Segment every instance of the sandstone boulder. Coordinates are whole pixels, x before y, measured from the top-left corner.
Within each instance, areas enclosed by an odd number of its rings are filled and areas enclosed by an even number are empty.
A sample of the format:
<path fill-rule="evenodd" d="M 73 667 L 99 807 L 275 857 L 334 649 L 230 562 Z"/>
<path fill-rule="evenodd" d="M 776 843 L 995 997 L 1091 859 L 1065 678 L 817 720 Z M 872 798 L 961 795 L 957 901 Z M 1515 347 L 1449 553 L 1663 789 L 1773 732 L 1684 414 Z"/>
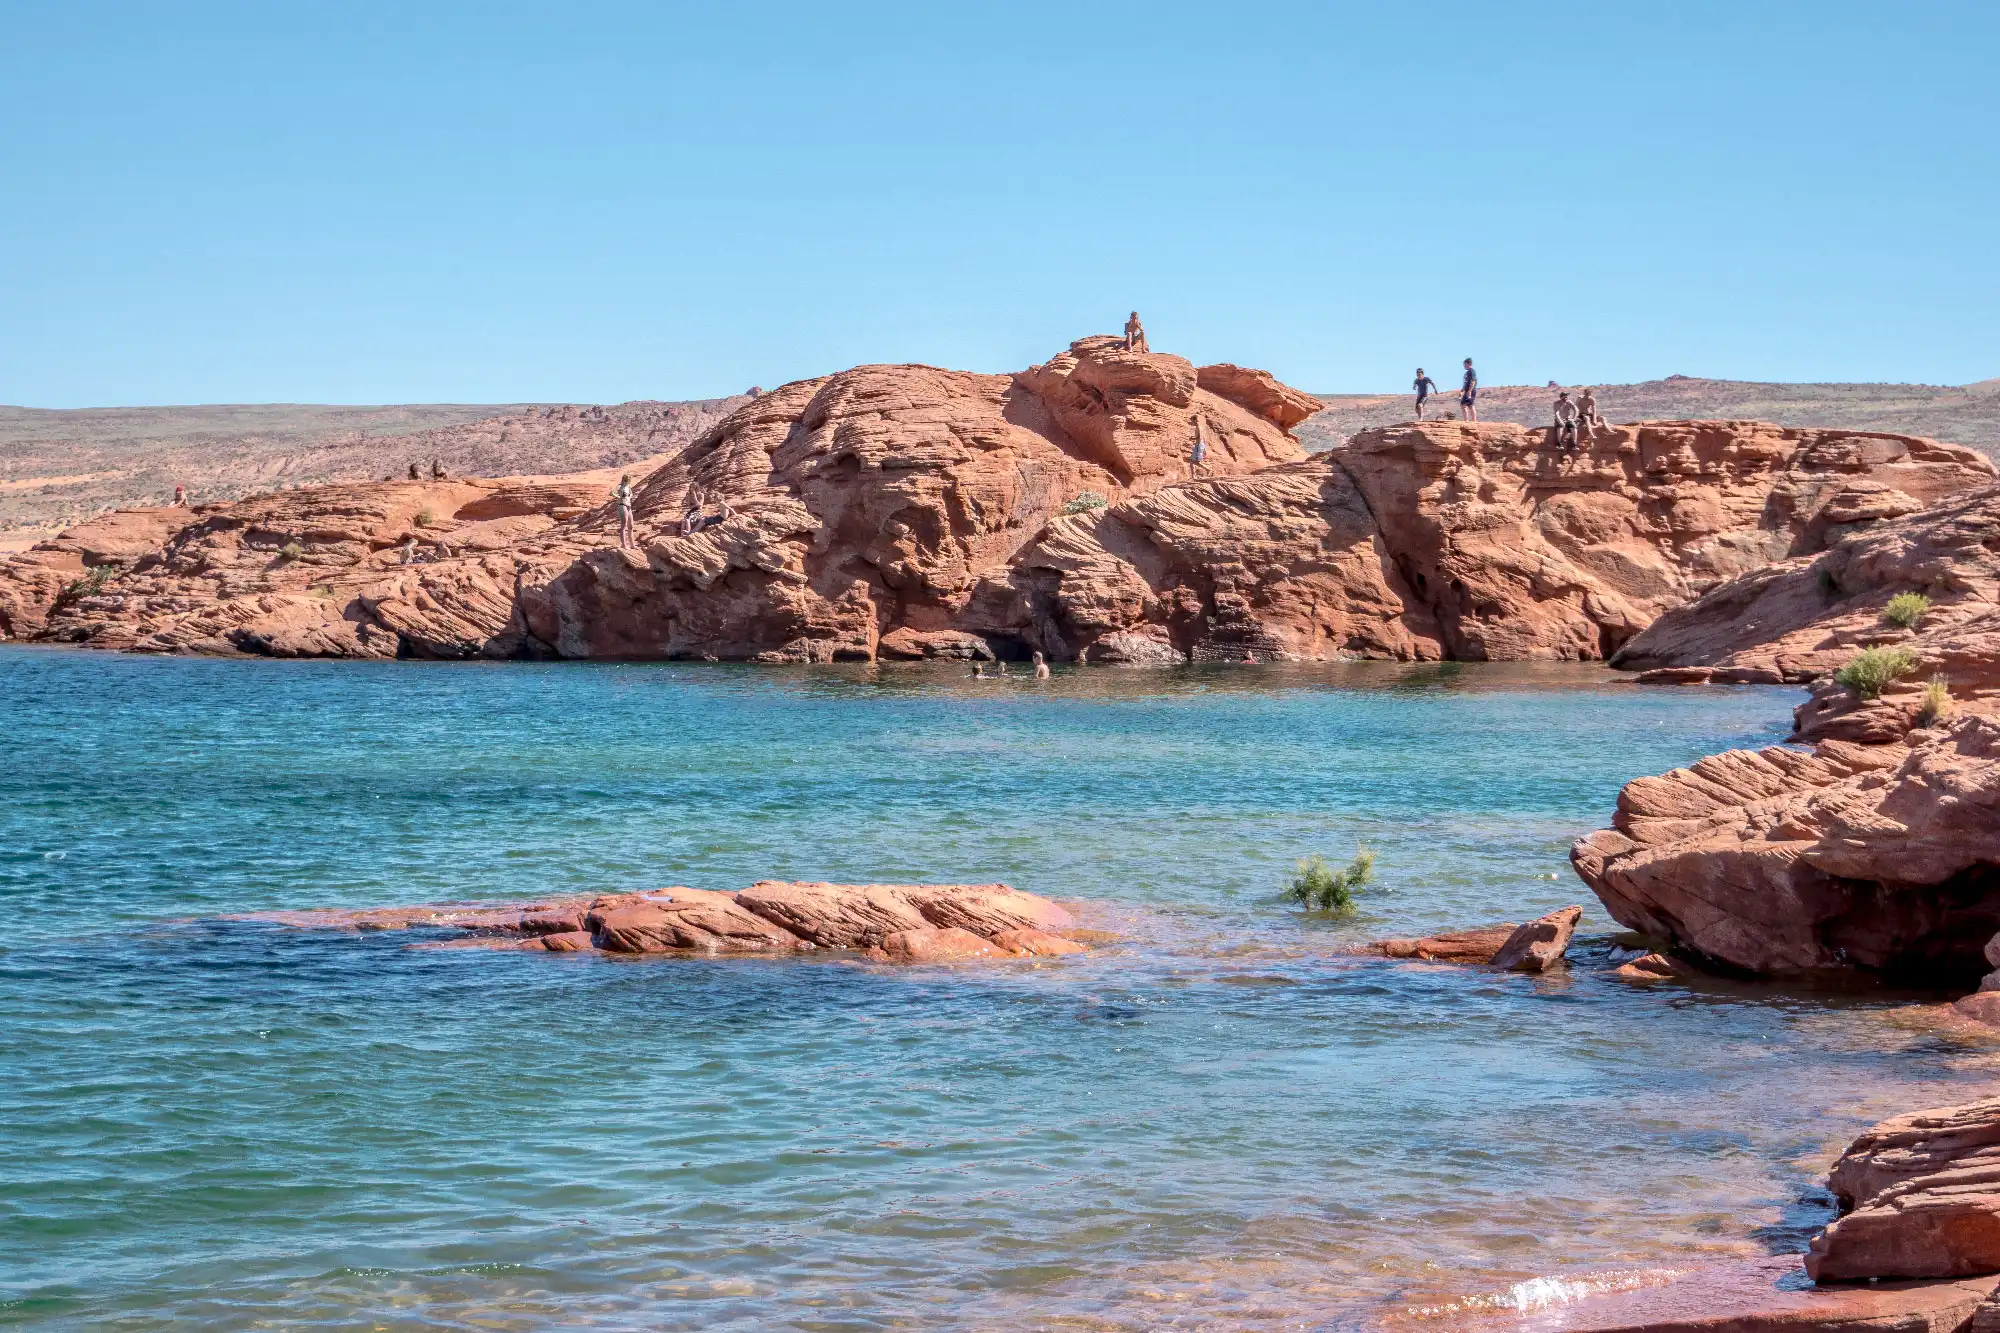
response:
<path fill-rule="evenodd" d="M 1517 927 L 1490 960 L 1491 965 L 1502 970 L 1536 973 L 1545 972 L 1562 960 L 1583 910 L 1581 906 L 1569 906 Z"/>
<path fill-rule="evenodd" d="M 1414 939 L 1389 939 L 1376 942 L 1368 947 L 1391 958 L 1470 964 L 1489 964 L 1520 928 L 1516 923 L 1498 923 L 1492 925 Z"/>
<path fill-rule="evenodd" d="M 1805 1267 L 1816 1280 L 1947 1277 L 2000 1273 L 2000 1097 L 1964 1105 L 1902 1115 L 1876 1125 L 1855 1141 L 1834 1166 L 1828 1183 L 1842 1203 L 1843 1214 L 1813 1242 Z"/>
<path fill-rule="evenodd" d="M 1614 970 L 1613 975 L 1625 980 L 1646 981 L 1673 979 L 1690 975 L 1695 970 L 1672 956 L 1655 952 L 1651 952 L 1623 963 Z"/>
<path fill-rule="evenodd" d="M 1837 974 L 1931 986 L 1972 985 L 1986 966 L 1982 948 L 2000 926 L 2000 722 L 1972 714 L 1940 730 L 1911 734 L 1911 745 L 1864 746 L 1828 739 L 1809 754 L 1786 748 L 1726 752 L 1658 777 L 1638 778 L 1621 790 L 1613 828 L 1583 838 L 1572 848 L 1572 863 L 1615 919 L 1724 970 L 1805 978 Z"/>

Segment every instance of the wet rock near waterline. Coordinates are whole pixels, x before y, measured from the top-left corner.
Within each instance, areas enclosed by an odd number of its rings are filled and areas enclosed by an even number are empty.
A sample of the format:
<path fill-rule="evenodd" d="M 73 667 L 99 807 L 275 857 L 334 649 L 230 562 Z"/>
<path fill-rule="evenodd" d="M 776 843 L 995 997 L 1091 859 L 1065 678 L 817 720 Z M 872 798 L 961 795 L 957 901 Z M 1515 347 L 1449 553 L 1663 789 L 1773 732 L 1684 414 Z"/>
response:
<path fill-rule="evenodd" d="M 366 932 L 427 929 L 458 932 L 458 937 L 426 942 L 425 947 L 526 949 L 531 951 L 628 955 L 786 955 L 818 950 L 852 951 L 882 962 L 921 963 L 1085 953 L 1096 932 L 1075 931 L 1079 939 L 1064 938 L 1074 921 L 1059 903 L 1004 885 L 908 885 L 762 881 L 738 893 L 675 887 L 646 892 L 560 899 L 518 905 L 446 904 L 374 909 L 269 912 L 233 917 L 297 928 Z"/>
<path fill-rule="evenodd" d="M 1676 979 L 1696 975 L 1698 970 L 1670 955 L 1651 952 L 1621 963 L 1614 970 L 1612 975 L 1625 980 L 1644 981 Z"/>
<path fill-rule="evenodd" d="M 1990 1278 L 1888 1282 L 1846 1287 L 1814 1287 L 1800 1271 L 1798 1255 L 1783 1255 L 1707 1263 L 1682 1271 L 1662 1274 L 1660 1280 L 1517 1312 L 1474 1316 L 1453 1321 L 1452 1328 L 1535 1333 L 1968 1333 L 1967 1327 L 1995 1286 Z M 1408 1329 L 1422 1325 L 1398 1322 L 1393 1327 Z"/>
<path fill-rule="evenodd" d="M 1574 844 L 1571 863 L 1617 921 L 1671 944 L 1680 956 L 1714 970 L 1775 977 L 1893 981 L 1926 986 L 1972 985 L 1987 967 L 1982 948 L 2000 927 L 2000 722 L 1973 714 L 1940 728 L 1907 733 L 1902 744 L 1871 746 L 1826 739 L 1809 753 L 1784 747 L 1726 752 L 1658 777 L 1637 778 L 1621 791 L 1612 827 Z"/>
<path fill-rule="evenodd" d="M 1910 1113 L 1878 1123 L 1855 1140 L 1832 1168 L 1828 1184 L 1842 1203 L 1842 1215 L 1814 1240 L 1804 1266 L 1820 1282 L 1905 1278 L 1942 1278 L 2000 1274 L 2000 1097 L 1977 1102 Z"/>
<path fill-rule="evenodd" d="M 1518 923 L 1505 922 L 1413 939 L 1395 938 L 1373 942 L 1366 948 L 1390 958 L 1469 964 L 1487 964 L 1519 928 Z"/>
<path fill-rule="evenodd" d="M 1501 970 L 1537 973 L 1546 971 L 1563 959 L 1583 910 L 1581 906 L 1569 906 L 1525 924 L 1514 931 L 1490 960 L 1490 965 Z"/>
<path fill-rule="evenodd" d="M 1507 971 L 1542 972 L 1563 959 L 1583 908 L 1570 906 L 1524 924 L 1501 923 L 1414 939 L 1388 939 L 1371 943 L 1367 949 L 1390 958 L 1494 966 Z"/>

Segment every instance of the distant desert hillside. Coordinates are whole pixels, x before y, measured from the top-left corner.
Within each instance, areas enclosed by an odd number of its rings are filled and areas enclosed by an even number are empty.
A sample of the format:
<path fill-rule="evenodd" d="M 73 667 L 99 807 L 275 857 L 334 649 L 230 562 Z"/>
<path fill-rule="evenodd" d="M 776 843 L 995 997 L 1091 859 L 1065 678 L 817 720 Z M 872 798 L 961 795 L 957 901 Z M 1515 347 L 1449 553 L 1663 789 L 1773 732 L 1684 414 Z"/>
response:
<path fill-rule="evenodd" d="M 748 398 L 737 397 L 689 402 L 634 402 L 616 405 L 201 406 L 58 410 L 0 407 L 0 534 L 47 531 L 107 509 L 166 501 L 179 484 L 198 500 L 221 500 L 295 485 L 401 476 L 414 461 L 427 470 L 433 458 L 454 476 L 562 473 L 616 466 L 666 452 L 689 441 Z"/>
<path fill-rule="evenodd" d="M 1601 413 L 1611 422 L 1672 419 L 1754 419 L 1795 426 L 1838 427 L 1908 433 L 1968 445 L 2000 459 L 2000 378 L 1963 386 L 1834 383 L 1818 384 L 1757 383 L 1673 376 L 1658 381 L 1596 387 Z M 1318 395 L 1329 406 L 1294 431 L 1310 450 L 1329 449 L 1360 429 L 1411 420 L 1413 397 L 1404 395 Z M 1544 387 L 1482 387 L 1479 402 L 1481 420 L 1548 425 L 1555 390 Z M 1457 413 L 1457 376 L 1439 376 L 1442 394 L 1430 402 L 1429 411 Z"/>

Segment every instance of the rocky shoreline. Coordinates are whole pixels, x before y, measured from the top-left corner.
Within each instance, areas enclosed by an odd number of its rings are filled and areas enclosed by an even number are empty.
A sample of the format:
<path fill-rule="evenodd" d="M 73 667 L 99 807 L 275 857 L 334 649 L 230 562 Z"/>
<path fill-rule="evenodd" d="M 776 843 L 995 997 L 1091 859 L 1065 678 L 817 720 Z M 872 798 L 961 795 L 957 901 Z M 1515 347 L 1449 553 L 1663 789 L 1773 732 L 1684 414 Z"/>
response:
<path fill-rule="evenodd" d="M 1117 666 L 1216 660 L 1606 660 L 1649 685 L 1807 685 L 1790 745 L 1723 753 L 1623 788 L 1611 826 L 1576 842 L 1571 864 L 1614 918 L 1637 933 L 1617 975 L 1652 982 L 1705 972 L 1815 984 L 1914 985 L 1951 994 L 1965 1019 L 1999 1026 L 2000 957 L 2000 484 L 1981 454 L 1915 437 L 1724 422 L 1653 422 L 1606 428 L 1575 453 L 1522 426 L 1426 421 L 1362 432 L 1337 450 L 1307 458 L 1290 434 L 1313 402 L 1261 372 L 1125 350 L 1117 339 L 1090 338 L 1015 376 L 979 376 L 919 366 L 862 367 L 756 397 L 636 481 L 633 541 L 621 545 L 610 475 L 369 483 L 296 490 L 225 504 L 111 513 L 0 564 L 0 636 L 115 650 L 301 657 L 724 659 L 760 662 L 1026 657 Z M 2000 1329 L 2000 1099 L 1891 1119 L 1857 1140 L 1832 1174 L 1843 1212 L 1804 1260 L 1819 1291 L 1787 1289 L 1792 1260 L 1746 1269 L 1615 1308 L 1582 1302 L 1551 1327 Z M 734 894 L 684 888 L 539 902 L 255 916 L 289 928 L 435 931 L 434 945 L 613 955 L 790 955 L 826 950 L 888 964 L 1062 956 L 1088 947 L 1062 906 L 1005 886 L 757 884 Z M 1384 957 L 1540 972 L 1559 966 L 1581 908 L 1531 921 L 1376 945 Z M 1873 682 L 1843 676 L 1859 653 L 1894 665 Z"/>

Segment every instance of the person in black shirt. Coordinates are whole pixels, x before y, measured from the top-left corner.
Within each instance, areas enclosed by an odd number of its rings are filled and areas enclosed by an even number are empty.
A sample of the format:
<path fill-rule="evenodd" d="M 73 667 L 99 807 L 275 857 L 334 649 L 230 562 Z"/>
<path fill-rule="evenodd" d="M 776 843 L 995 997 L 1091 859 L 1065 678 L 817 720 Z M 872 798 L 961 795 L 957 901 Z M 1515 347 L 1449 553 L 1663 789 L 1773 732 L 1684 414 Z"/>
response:
<path fill-rule="evenodd" d="M 1425 404 L 1428 397 L 1436 391 L 1436 385 L 1420 366 L 1416 372 L 1416 378 L 1413 386 L 1416 397 L 1416 419 L 1420 421 L 1424 419 Z"/>
<path fill-rule="evenodd" d="M 1477 421 L 1476 407 L 1477 377 L 1471 358 L 1465 358 L 1464 363 L 1464 374 L 1460 402 L 1463 420 Z"/>

